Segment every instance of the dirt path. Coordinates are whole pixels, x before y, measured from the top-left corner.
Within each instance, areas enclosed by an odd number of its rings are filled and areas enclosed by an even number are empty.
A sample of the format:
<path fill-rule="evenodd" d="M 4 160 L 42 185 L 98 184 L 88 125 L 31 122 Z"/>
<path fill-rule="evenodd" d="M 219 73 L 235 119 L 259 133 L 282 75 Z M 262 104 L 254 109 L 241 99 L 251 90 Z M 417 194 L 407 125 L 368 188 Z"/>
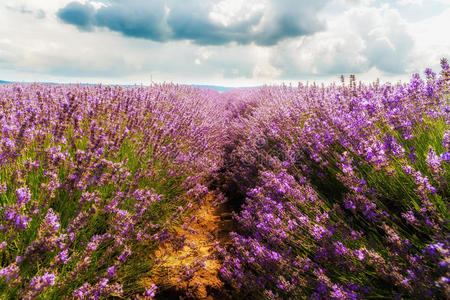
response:
<path fill-rule="evenodd" d="M 217 257 L 216 243 L 218 243 L 223 247 L 229 243 L 229 232 L 233 230 L 232 214 L 226 203 L 216 203 L 214 195 L 209 194 L 205 199 L 203 204 L 198 207 L 191 220 L 189 226 L 181 226 L 174 229 L 181 238 L 184 234 L 184 244 L 167 245 L 157 250 L 155 254 L 162 262 L 159 269 L 163 271 L 158 275 L 145 281 L 148 288 L 153 283 L 160 287 L 156 299 L 177 299 L 181 298 L 190 299 L 227 299 L 231 298 L 219 276 L 221 262 Z"/>

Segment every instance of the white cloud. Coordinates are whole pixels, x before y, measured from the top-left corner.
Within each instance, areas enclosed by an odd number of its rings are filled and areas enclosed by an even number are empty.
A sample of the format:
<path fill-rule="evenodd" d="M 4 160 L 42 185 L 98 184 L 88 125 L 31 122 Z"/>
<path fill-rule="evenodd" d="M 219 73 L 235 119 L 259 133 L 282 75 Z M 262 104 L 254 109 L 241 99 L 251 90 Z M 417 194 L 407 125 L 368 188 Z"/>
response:
<path fill-rule="evenodd" d="M 333 76 L 352 73 L 357 74 L 363 74 L 375 69 L 381 72 L 384 76 L 395 77 L 400 74 L 406 77 L 415 59 L 415 45 L 421 43 L 420 39 L 414 37 L 408 29 L 410 25 L 400 15 L 397 10 L 387 5 L 377 6 L 355 5 L 347 9 L 339 15 L 327 16 L 328 22 L 327 30 L 301 39 L 285 42 L 278 46 L 273 48 L 271 61 L 275 66 L 283 71 L 283 77 L 288 79 L 299 78 L 307 78 L 312 75 Z"/>
<path fill-rule="evenodd" d="M 433 18 L 430 18 L 411 24 L 408 29 L 410 33 L 416 41 L 416 46 L 413 52 L 414 58 L 408 71 L 413 72 L 419 72 L 428 67 L 432 67 L 437 71 L 439 68 L 439 59 L 443 57 L 450 59 L 450 40 L 446 35 L 446 28 L 450 28 L 450 6 L 438 16 Z"/>
<path fill-rule="evenodd" d="M 266 1 L 248 0 L 224 0 L 214 4 L 209 14 L 210 19 L 217 24 L 227 27 L 234 24 L 247 21 L 256 15 L 261 15 L 266 7 L 267 4 Z"/>

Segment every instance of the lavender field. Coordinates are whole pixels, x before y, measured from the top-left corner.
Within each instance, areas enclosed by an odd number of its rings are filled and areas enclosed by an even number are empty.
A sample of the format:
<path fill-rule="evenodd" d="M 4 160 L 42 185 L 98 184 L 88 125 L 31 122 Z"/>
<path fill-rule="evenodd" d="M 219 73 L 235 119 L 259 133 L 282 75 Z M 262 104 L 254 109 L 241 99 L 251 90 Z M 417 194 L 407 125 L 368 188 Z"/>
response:
<path fill-rule="evenodd" d="M 149 87 L 23 84 L 0 85 L 0 299 L 170 299 L 174 298 L 243 299 L 450 299 L 449 179 L 450 174 L 450 68 L 443 58 L 439 75 L 428 69 L 422 75 L 412 74 L 410 82 L 401 84 L 361 84 L 353 77 L 343 79 L 342 83 L 329 85 L 267 86 L 250 89 L 236 89 L 221 93 L 212 90 L 171 84 L 155 84 Z M 214 205 L 231 215 L 229 227 L 220 229 L 221 222 L 210 222 L 202 229 L 192 224 L 205 224 L 199 211 Z M 205 230 L 225 230 L 224 237 L 213 236 L 204 257 L 195 237 Z M 189 247 L 197 249 L 197 257 L 186 263 L 181 254 Z M 206 277 L 200 285 L 199 279 L 206 269 L 216 281 L 214 290 Z"/>

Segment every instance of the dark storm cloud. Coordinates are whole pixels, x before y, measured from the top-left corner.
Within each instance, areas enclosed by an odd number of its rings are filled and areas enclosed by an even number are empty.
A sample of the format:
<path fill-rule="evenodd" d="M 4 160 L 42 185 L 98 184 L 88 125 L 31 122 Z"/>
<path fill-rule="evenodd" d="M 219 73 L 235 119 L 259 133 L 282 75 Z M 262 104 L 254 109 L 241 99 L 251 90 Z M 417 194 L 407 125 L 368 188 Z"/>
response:
<path fill-rule="evenodd" d="M 95 16 L 97 26 L 102 26 L 121 33 L 126 36 L 149 39 L 157 41 L 163 41 L 167 40 L 169 33 L 165 20 L 166 16 L 165 9 L 163 1 L 146 1 L 144 6 L 144 2 L 135 0 L 131 1 L 115 1 L 113 5 L 100 8 L 97 12 Z"/>
<path fill-rule="evenodd" d="M 318 0 L 314 1 L 306 0 L 272 0 L 269 9 L 265 16 L 267 20 L 263 30 L 262 30 L 256 34 L 256 42 L 261 45 L 273 45 L 283 39 L 309 35 L 324 29 L 325 25 L 318 19 L 317 14 L 329 1 L 327 0 Z"/>
<path fill-rule="evenodd" d="M 203 3 L 195 1 L 184 1 L 184 6 L 178 5 L 173 1 L 172 4 L 171 10 L 167 17 L 168 26 L 172 29 L 173 34 L 172 39 L 187 39 L 203 41 L 211 40 L 211 44 L 222 44 L 223 40 L 219 42 L 212 39 L 211 32 L 216 30 L 215 25 L 210 23 L 207 17 L 209 12 L 212 7 L 211 3 Z M 225 40 L 227 38 L 221 37 Z"/>
<path fill-rule="evenodd" d="M 94 7 L 89 3 L 83 4 L 76 2 L 71 2 L 63 8 L 57 12 L 57 16 L 63 21 L 70 24 L 77 26 L 81 30 L 91 30 L 95 22 L 96 11 Z"/>
<path fill-rule="evenodd" d="M 250 43 L 253 37 L 249 33 L 251 26 L 257 25 L 262 16 L 262 13 L 256 14 L 250 19 L 226 26 L 216 24 L 209 20 L 208 16 L 212 8 L 211 2 L 207 3 L 204 1 L 188 1 L 180 5 L 174 1 L 168 16 L 167 22 L 173 33 L 172 39 L 186 39 L 191 40 L 200 45 L 222 45 L 234 41 L 240 44 L 246 44 Z"/>
<path fill-rule="evenodd" d="M 74 25 L 83 30 L 91 30 L 94 26 L 104 27 L 130 37 L 142 38 L 157 41 L 180 40 L 190 40 L 199 45 L 221 45 L 233 42 L 244 44 L 254 43 L 267 46 L 274 45 L 283 40 L 289 38 L 312 34 L 323 29 L 324 25 L 317 17 L 318 13 L 329 0 L 310 1 L 306 0 L 277 0 L 268 1 L 265 8 L 233 23 L 225 25 L 211 20 L 210 14 L 217 0 L 211 1 L 189 0 L 184 1 L 166 0 L 149 1 L 139 0 L 125 1 L 113 0 L 108 2 L 107 6 L 100 7 L 97 11 L 89 2 L 83 4 L 76 2 L 72 2 L 58 11 L 58 17 L 66 23 Z"/>

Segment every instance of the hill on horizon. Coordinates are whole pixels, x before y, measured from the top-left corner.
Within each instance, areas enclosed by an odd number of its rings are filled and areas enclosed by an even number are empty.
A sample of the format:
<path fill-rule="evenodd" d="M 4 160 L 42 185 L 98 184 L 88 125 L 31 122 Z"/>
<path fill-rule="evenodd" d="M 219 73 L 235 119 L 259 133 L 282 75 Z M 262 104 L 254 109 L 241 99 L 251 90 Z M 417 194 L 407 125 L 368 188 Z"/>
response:
<path fill-rule="evenodd" d="M 212 85 L 201 85 L 191 84 L 190 86 L 201 88 L 207 88 L 215 90 L 219 92 L 225 92 L 229 90 L 233 89 L 233 87 L 229 87 Z M 10 81 L 0 80 L 0 84 L 5 84 L 18 83 L 18 82 L 12 81 Z M 55 85 L 62 84 L 67 84 L 67 83 L 47 82 L 39 82 L 39 83 Z M 127 87 L 131 86 L 135 86 L 133 85 L 122 85 Z M 21 83 L 32 83 L 30 82 L 20 82 Z M 91 85 L 91 84 L 87 84 L 87 85 Z M 95 84 L 93 84 L 93 85 L 97 85 Z"/>

